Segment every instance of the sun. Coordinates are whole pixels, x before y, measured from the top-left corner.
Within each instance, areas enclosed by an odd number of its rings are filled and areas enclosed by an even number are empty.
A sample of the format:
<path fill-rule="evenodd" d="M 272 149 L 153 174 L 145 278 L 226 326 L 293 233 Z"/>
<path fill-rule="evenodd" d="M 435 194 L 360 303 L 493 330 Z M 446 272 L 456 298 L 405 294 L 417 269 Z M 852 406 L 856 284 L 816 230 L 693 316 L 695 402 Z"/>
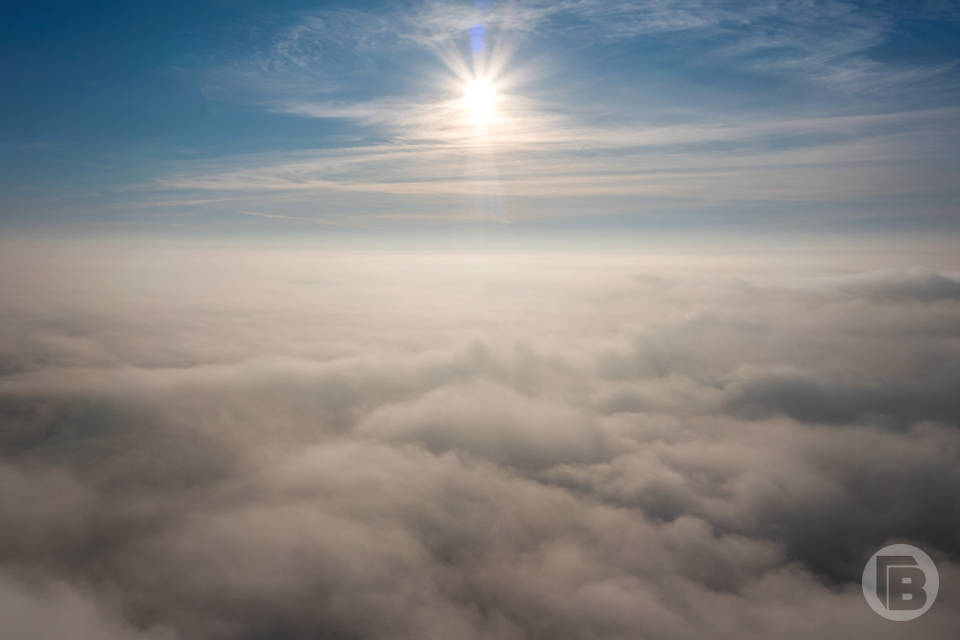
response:
<path fill-rule="evenodd" d="M 464 85 L 463 100 L 463 107 L 472 120 L 476 123 L 481 124 L 489 122 L 495 114 L 498 94 L 495 84 L 487 77 L 474 77 Z"/>

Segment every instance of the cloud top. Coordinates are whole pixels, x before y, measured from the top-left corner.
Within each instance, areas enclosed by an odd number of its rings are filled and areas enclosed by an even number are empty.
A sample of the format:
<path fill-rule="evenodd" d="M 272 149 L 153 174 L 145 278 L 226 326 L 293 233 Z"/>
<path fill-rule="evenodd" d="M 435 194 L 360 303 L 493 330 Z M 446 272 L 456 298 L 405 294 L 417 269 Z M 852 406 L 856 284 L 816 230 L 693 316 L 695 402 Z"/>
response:
<path fill-rule="evenodd" d="M 0 601 L 2 634 L 57 638 L 67 626 L 84 638 L 209 639 L 283 637 L 633 638 L 897 636 L 862 601 L 858 580 L 864 559 L 889 540 L 909 540 L 935 557 L 943 585 L 959 578 L 955 497 L 960 489 L 956 349 L 960 315 L 955 272 L 890 269 L 802 258 L 803 271 L 779 257 L 712 256 L 680 262 L 654 256 L 534 254 L 438 254 L 156 250 L 122 255 L 91 252 L 6 255 L 5 264 L 36 274 L 29 289 L 5 271 L 3 290 L 0 463 Z M 951 638 L 958 624 L 954 594 L 945 588 L 933 610 L 915 623 L 926 637 Z"/>

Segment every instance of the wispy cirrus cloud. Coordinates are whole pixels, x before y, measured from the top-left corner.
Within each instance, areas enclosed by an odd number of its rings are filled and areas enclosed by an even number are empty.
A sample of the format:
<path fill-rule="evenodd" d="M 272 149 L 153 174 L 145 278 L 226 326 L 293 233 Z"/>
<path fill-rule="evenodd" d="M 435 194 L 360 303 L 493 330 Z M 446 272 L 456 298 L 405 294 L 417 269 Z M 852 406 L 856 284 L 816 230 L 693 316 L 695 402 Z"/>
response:
<path fill-rule="evenodd" d="M 498 183 L 504 193 L 532 197 L 546 193 L 610 195 L 625 194 L 718 200 L 746 200 L 782 197 L 803 200 L 889 194 L 911 188 L 910 181 L 921 179 L 923 187 L 947 188 L 946 176 L 902 175 L 903 162 L 933 160 L 950 151 L 949 140 L 938 145 L 918 132 L 938 130 L 946 122 L 960 118 L 956 110 L 740 123 L 634 127 L 588 127 L 564 122 L 562 116 L 520 119 L 478 143 L 458 127 L 432 128 L 414 104 L 386 112 L 374 106 L 329 111 L 394 127 L 396 143 L 243 160 L 248 166 L 215 165 L 160 180 L 155 186 L 160 189 L 259 192 L 294 191 L 335 191 L 410 194 L 482 194 Z M 771 142 L 772 137 L 783 139 L 779 144 Z"/>
<path fill-rule="evenodd" d="M 705 208 L 739 202 L 833 202 L 866 210 L 881 198 L 935 198 L 934 209 L 949 217 L 955 182 L 943 168 L 957 147 L 957 113 L 949 99 L 956 62 L 883 58 L 871 54 L 897 30 L 899 17 L 887 7 L 835 2 L 701 3 L 570 1 L 507 3 L 425 2 L 376 11 L 342 10 L 311 12 L 275 32 L 242 73 L 244 99 L 270 114 L 351 127 L 352 138 L 289 153 L 261 153 L 180 163 L 136 192 L 149 195 L 137 206 L 149 209 L 149 201 L 194 203 L 214 191 L 222 197 L 257 197 L 256 208 L 290 217 L 390 216 L 394 219 L 440 219 L 444 206 L 452 219 L 477 218 L 479 209 L 492 206 L 517 217 L 546 215 L 547 204 L 529 209 L 528 203 L 566 197 L 636 198 L 632 210 L 642 209 L 646 199 L 698 202 Z M 501 94 L 496 124 L 479 131 L 465 118 L 460 100 L 463 81 L 479 70 L 496 78 Z M 601 66 L 605 55 L 616 55 L 600 83 L 583 67 L 572 77 L 569 68 L 593 59 Z M 469 29 L 483 24 L 486 49 L 477 55 L 469 52 Z M 735 79 L 724 86 L 711 80 L 716 71 Z M 623 202 L 597 212 L 620 213 L 631 209 Z"/>

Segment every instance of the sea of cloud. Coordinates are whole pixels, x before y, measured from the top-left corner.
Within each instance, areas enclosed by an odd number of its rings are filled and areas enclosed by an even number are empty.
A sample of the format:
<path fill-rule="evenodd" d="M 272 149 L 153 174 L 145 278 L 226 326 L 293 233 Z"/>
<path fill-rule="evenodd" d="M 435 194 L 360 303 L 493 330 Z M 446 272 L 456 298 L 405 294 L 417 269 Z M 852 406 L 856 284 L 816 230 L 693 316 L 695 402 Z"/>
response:
<path fill-rule="evenodd" d="M 960 628 L 960 275 L 948 258 L 932 262 L 923 256 L 641 252 L 485 252 L 131 248 L 105 249 L 7 249 L 0 263 L 0 638 L 101 640 L 372 639 L 900 638 L 954 638 Z M 910 623 L 887 622 L 866 607 L 858 580 L 867 557 L 891 540 L 925 548 L 939 566 L 942 593 L 930 613 Z"/>

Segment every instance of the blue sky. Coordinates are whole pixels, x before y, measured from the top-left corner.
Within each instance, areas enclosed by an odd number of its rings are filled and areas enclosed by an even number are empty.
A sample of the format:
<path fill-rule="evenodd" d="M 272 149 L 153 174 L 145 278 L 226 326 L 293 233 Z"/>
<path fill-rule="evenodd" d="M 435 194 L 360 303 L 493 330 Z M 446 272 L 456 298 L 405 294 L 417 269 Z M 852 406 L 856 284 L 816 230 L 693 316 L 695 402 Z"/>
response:
<path fill-rule="evenodd" d="M 218 2 L 6 2 L 0 12 L 3 93 L 0 97 L 0 224 L 3 228 L 103 232 L 307 234 L 418 232 L 461 228 L 821 230 L 955 230 L 958 224 L 960 145 L 960 4 L 951 2 L 638 2 L 570 0 L 543 2 Z M 496 103 L 479 125 L 462 95 L 473 76 L 486 76 L 496 91 Z"/>

